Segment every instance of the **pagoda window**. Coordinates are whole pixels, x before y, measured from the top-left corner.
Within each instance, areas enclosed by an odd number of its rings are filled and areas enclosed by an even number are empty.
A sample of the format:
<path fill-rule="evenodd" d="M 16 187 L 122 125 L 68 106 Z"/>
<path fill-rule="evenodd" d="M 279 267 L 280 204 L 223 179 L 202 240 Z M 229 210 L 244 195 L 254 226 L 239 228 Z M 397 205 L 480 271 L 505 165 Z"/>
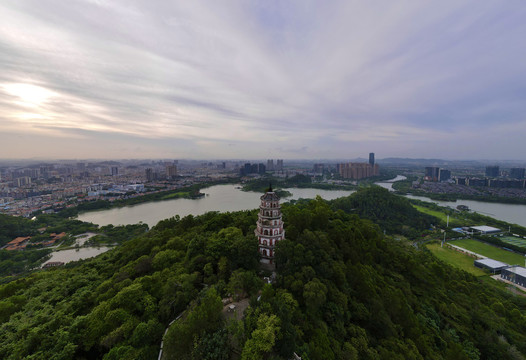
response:
<path fill-rule="evenodd" d="M 268 230 L 264 230 L 264 235 L 269 235 Z"/>
<path fill-rule="evenodd" d="M 267 245 L 267 240 L 263 240 L 263 245 L 267 246 L 265 245 Z"/>

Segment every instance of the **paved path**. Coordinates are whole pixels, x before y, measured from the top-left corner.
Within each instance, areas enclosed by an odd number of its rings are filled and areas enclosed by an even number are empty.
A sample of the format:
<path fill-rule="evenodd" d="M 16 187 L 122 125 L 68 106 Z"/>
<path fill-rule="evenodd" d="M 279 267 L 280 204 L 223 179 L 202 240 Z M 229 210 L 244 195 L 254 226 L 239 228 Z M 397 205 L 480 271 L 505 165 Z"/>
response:
<path fill-rule="evenodd" d="M 169 328 L 173 323 L 181 318 L 185 312 L 184 310 L 183 312 L 179 314 L 176 318 L 169 323 L 163 335 L 160 347 L 160 351 L 159 353 L 158 360 L 161 360 L 162 358 L 163 352 L 164 338 L 166 335 Z"/>
<path fill-rule="evenodd" d="M 503 278 L 502 279 L 500 275 L 493 275 L 492 278 L 498 281 L 501 281 L 514 286 L 523 291 L 516 291 L 515 293 L 519 295 L 524 296 L 526 297 L 526 287 L 521 286 L 517 284 Z"/>

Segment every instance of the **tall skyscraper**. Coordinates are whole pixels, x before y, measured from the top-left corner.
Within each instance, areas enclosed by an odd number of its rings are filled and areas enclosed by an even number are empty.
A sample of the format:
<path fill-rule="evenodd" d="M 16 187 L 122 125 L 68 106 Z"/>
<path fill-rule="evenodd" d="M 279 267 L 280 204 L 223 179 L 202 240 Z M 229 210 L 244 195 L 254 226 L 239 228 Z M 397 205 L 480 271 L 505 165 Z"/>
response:
<path fill-rule="evenodd" d="M 441 182 L 449 180 L 451 177 L 451 171 L 449 170 L 444 169 L 440 169 L 439 172 L 439 179 L 437 179 Z"/>
<path fill-rule="evenodd" d="M 345 179 L 352 179 L 357 180 L 365 178 L 379 175 L 379 168 L 378 164 L 372 165 L 368 163 L 344 163 L 340 164 L 336 164 L 341 177 Z"/>
<path fill-rule="evenodd" d="M 276 170 L 274 168 L 274 163 L 273 159 L 268 159 L 267 162 L 266 170 L 268 171 L 272 171 Z"/>
<path fill-rule="evenodd" d="M 278 159 L 277 162 L 277 164 L 275 168 L 276 171 L 283 171 L 283 159 Z"/>
<path fill-rule="evenodd" d="M 175 165 L 170 165 L 166 166 L 166 175 L 168 179 L 174 180 L 177 176 L 177 166 Z"/>
<path fill-rule="evenodd" d="M 440 168 L 438 167 L 425 167 L 425 180 L 437 182 L 439 178 L 439 174 Z"/>
<path fill-rule="evenodd" d="M 510 173 L 510 177 L 516 179 L 524 179 L 525 175 L 525 168 L 511 168 Z"/>
<path fill-rule="evenodd" d="M 500 172 L 499 171 L 499 166 L 486 166 L 486 170 L 485 173 L 486 177 L 498 177 Z"/>
<path fill-rule="evenodd" d="M 147 168 L 145 171 L 145 173 L 147 181 L 152 181 L 154 180 L 153 171 L 151 168 Z"/>
<path fill-rule="evenodd" d="M 369 164 L 372 166 L 374 166 L 375 162 L 375 154 L 373 153 L 369 153 Z"/>
<path fill-rule="evenodd" d="M 111 175 L 113 176 L 117 176 L 119 174 L 118 167 L 116 166 L 112 166 L 111 169 Z"/>

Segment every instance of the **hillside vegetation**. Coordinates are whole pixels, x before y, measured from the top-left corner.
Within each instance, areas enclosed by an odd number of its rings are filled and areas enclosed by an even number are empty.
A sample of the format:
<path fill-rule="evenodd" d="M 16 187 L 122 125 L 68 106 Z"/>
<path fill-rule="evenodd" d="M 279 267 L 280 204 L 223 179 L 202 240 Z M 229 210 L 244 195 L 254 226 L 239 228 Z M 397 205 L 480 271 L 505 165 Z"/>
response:
<path fill-rule="evenodd" d="M 526 300 L 477 280 L 474 276 L 445 264 L 426 250 L 419 250 L 410 242 L 383 235 L 381 229 L 393 234 L 403 232 L 415 238 L 429 227 L 429 218 L 412 207 L 407 200 L 374 188 L 361 190 L 347 198 L 329 202 L 319 199 L 283 206 L 288 238 L 279 244 L 276 284 L 264 286 L 259 276 L 259 260 L 254 230 L 257 212 L 216 213 L 163 220 L 152 229 L 95 258 L 36 273 L 0 286 L 0 359 L 156 359 L 162 335 L 168 323 L 182 312 L 183 316 L 172 324 L 165 338 L 164 359 L 290 359 L 294 351 L 305 359 L 521 359 L 526 352 Z M 224 321 L 221 299 L 229 295 L 238 298 L 248 296 L 251 300 L 243 320 Z"/>

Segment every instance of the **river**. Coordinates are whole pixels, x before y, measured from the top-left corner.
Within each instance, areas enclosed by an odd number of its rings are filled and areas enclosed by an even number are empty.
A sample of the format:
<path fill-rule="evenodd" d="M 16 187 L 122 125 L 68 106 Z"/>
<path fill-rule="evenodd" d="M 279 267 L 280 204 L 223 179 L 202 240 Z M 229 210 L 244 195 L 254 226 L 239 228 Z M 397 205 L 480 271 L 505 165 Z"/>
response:
<path fill-rule="evenodd" d="M 93 211 L 79 214 L 78 219 L 84 221 L 91 222 L 102 226 L 110 224 L 118 225 L 133 224 L 141 222 L 145 223 L 152 227 L 159 221 L 177 215 L 183 217 L 190 214 L 199 215 L 209 211 L 217 211 L 221 212 L 247 210 L 256 209 L 259 205 L 261 193 L 241 191 L 237 185 L 217 185 L 201 190 L 207 195 L 199 199 L 174 199 L 162 201 L 144 203 L 136 205 L 97 211 Z M 455 208 L 460 204 L 469 206 L 470 210 L 508 222 L 518 224 L 526 227 L 526 205 L 507 204 L 468 200 L 459 200 L 455 202 L 447 201 L 436 201 L 429 198 L 420 196 L 406 195 L 407 198 L 417 199 Z M 292 193 L 292 197 L 284 198 L 283 201 L 302 198 L 313 198 L 318 195 L 327 200 L 350 195 L 354 191 L 306 189 L 289 188 L 284 189 Z M 392 192 L 392 184 L 397 181 L 404 180 L 405 176 L 400 175 L 388 181 L 376 183 Z"/>
<path fill-rule="evenodd" d="M 395 182 L 407 179 L 406 178 L 406 177 L 402 175 L 398 175 L 394 178 L 386 181 L 376 182 L 375 184 L 385 188 L 389 190 L 390 191 L 394 191 L 394 189 L 392 187 L 394 182 Z"/>
<path fill-rule="evenodd" d="M 155 225 L 161 220 L 178 215 L 182 217 L 189 215 L 200 215 L 210 211 L 228 212 L 230 211 L 251 210 L 259 207 L 261 193 L 240 191 L 239 185 L 217 185 L 200 190 L 207 195 L 198 199 L 176 199 L 138 204 L 136 205 L 97 211 L 92 211 L 79 214 L 78 219 L 82 221 L 91 222 L 102 226 L 110 224 L 117 225 L 133 224 L 142 222 L 151 227 Z M 282 199 L 282 201 L 295 200 L 302 198 L 314 198 L 319 194 L 323 199 L 330 200 L 349 195 L 354 191 L 287 188 L 283 189 L 291 192 L 292 196 Z"/>
<path fill-rule="evenodd" d="M 416 199 L 435 203 L 441 206 L 454 208 L 455 210 L 458 205 L 467 205 L 472 211 L 511 223 L 514 223 L 526 227 L 526 205 L 497 203 L 471 200 L 443 201 L 434 200 L 423 196 L 406 195 L 404 196 L 410 199 Z M 396 177 L 388 181 L 375 183 L 393 192 L 392 186 L 394 182 L 406 179 L 406 176 L 399 175 Z"/>
<path fill-rule="evenodd" d="M 406 195 L 404 196 L 410 199 L 416 199 L 435 203 L 441 206 L 454 208 L 455 210 L 458 205 L 467 205 L 472 211 L 495 218 L 496 219 L 520 225 L 526 227 L 526 205 L 516 204 L 508 204 L 487 202 L 470 200 L 444 201 L 435 200 L 422 196 Z"/>

